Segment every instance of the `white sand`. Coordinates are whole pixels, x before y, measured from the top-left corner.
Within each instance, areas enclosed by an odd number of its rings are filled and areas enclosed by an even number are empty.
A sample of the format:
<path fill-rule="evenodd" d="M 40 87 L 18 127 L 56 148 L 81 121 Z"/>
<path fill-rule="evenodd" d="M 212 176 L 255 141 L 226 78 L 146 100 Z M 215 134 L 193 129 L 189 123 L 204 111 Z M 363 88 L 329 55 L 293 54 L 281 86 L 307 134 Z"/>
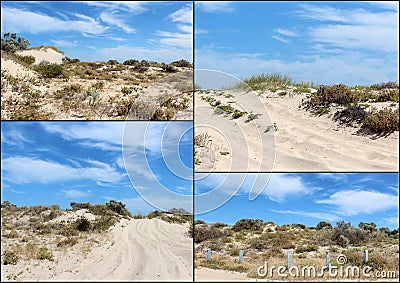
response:
<path fill-rule="evenodd" d="M 217 270 L 201 267 L 195 269 L 195 281 L 209 282 L 220 281 L 258 281 L 255 279 L 248 278 L 246 273 L 235 272 L 231 271 L 223 270 Z"/>
<path fill-rule="evenodd" d="M 40 281 L 46 280 L 67 281 L 111 281 L 115 280 L 124 281 L 192 281 L 192 239 L 185 235 L 188 230 L 187 225 L 171 224 L 158 219 L 123 220 L 112 228 L 108 235 L 99 235 L 98 244 L 94 244 L 94 248 L 86 255 L 84 251 L 89 243 L 93 243 L 93 239 L 86 238 L 80 243 L 63 251 L 53 252 L 54 261 L 20 260 L 17 265 L 2 265 L 2 281 L 7 280 L 7 276 L 17 275 L 17 280 Z M 79 213 L 84 215 L 86 212 Z"/>
<path fill-rule="evenodd" d="M 62 59 L 66 56 L 50 48 L 40 48 L 42 49 L 25 50 L 21 51 L 17 51 L 16 54 L 23 56 L 30 56 L 28 55 L 35 57 L 35 64 L 39 64 L 40 62 L 44 61 L 49 63 L 60 64 L 62 63 Z"/>
<path fill-rule="evenodd" d="M 206 132 L 211 135 L 212 143 L 202 148 L 195 147 L 201 160 L 200 164 L 195 167 L 196 172 L 241 171 L 325 171 L 398 171 L 399 133 L 395 132 L 388 136 L 375 139 L 370 136 L 357 135 L 358 128 L 343 127 L 326 115 L 320 116 L 315 116 L 304 110 L 298 108 L 304 95 L 296 94 L 292 97 L 264 93 L 260 96 L 249 93 L 245 95 L 226 90 L 235 96 L 228 99 L 214 91 L 207 93 L 196 93 L 195 98 L 196 108 L 195 113 L 196 135 Z M 237 119 L 214 114 L 214 109 L 205 101 L 200 98 L 202 96 L 213 97 L 221 101 L 224 106 L 228 104 L 237 109 L 255 113 L 263 113 L 263 115 L 249 123 L 245 123 L 247 114 Z M 267 126 L 276 123 L 277 129 L 264 133 Z M 221 155 L 221 151 L 229 151 L 228 155 Z"/>

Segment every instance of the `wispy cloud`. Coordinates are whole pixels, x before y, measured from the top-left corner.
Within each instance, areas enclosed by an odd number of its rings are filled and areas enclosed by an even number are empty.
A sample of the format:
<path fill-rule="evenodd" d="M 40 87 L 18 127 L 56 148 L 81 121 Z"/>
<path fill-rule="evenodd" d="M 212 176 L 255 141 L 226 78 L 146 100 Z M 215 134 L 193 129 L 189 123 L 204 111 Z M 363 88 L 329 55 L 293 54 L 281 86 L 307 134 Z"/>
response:
<path fill-rule="evenodd" d="M 204 12 L 215 13 L 223 13 L 227 12 L 229 13 L 235 11 L 234 6 L 233 8 L 233 3 L 228 1 L 195 1 L 197 8 Z"/>
<path fill-rule="evenodd" d="M 290 43 L 290 40 L 280 37 L 282 36 L 276 35 L 272 35 L 274 36 L 270 36 L 273 38 L 284 43 Z"/>
<path fill-rule="evenodd" d="M 61 40 L 49 40 L 57 46 L 63 48 L 61 47 L 67 48 L 74 47 L 78 46 L 78 42 L 77 40 L 71 41 L 63 40 L 59 39 Z"/>
<path fill-rule="evenodd" d="M 92 194 L 91 190 L 82 191 L 80 190 L 75 190 L 72 189 L 68 190 L 61 190 L 66 198 L 79 199 L 90 197 Z"/>
<path fill-rule="evenodd" d="M 332 206 L 335 208 L 335 212 L 341 215 L 350 216 L 365 213 L 370 214 L 395 208 L 398 206 L 398 196 L 394 195 L 371 190 L 372 191 L 364 190 L 344 190 L 333 193 L 329 198 L 316 201 L 317 204 L 327 204 Z"/>
<path fill-rule="evenodd" d="M 125 174 L 121 173 L 114 168 L 107 164 L 99 162 L 95 163 L 91 162 L 93 166 L 82 166 L 78 168 L 52 161 L 23 157 L 11 157 L 2 160 L 3 174 L 2 178 L 10 183 L 19 184 L 37 183 L 46 184 L 65 181 L 72 181 L 85 180 L 109 182 L 119 182 L 125 178 Z"/>
<path fill-rule="evenodd" d="M 104 12 L 100 14 L 100 19 L 105 23 L 112 26 L 116 26 L 116 27 L 120 28 L 127 33 L 132 34 L 130 33 L 134 33 L 137 31 L 135 29 L 131 27 L 123 21 L 119 15 L 107 12 Z"/>
<path fill-rule="evenodd" d="M 338 9 L 333 7 L 320 5 L 300 4 L 301 9 L 296 12 L 301 18 L 317 20 L 325 23 L 321 25 L 310 26 L 308 30 L 308 34 L 314 42 L 329 44 L 335 47 L 372 50 L 372 51 L 393 52 L 398 52 L 398 19 L 398 11 L 373 12 L 362 9 Z"/>
<path fill-rule="evenodd" d="M 298 34 L 292 31 L 287 29 L 277 28 L 273 30 L 273 31 L 277 33 L 285 36 L 294 37 L 298 36 Z"/>
<path fill-rule="evenodd" d="M 71 19 L 67 20 L 50 16 L 45 14 L 29 11 L 23 9 L 6 7 L 2 7 L 1 11 L 2 23 L 2 27 L 7 30 L 11 30 L 18 33 L 22 32 L 26 32 L 34 34 L 53 32 L 62 32 L 74 31 L 83 33 L 83 32 L 91 34 L 102 34 L 109 28 L 102 25 L 95 19 L 81 14 L 75 14 L 75 19 Z"/>

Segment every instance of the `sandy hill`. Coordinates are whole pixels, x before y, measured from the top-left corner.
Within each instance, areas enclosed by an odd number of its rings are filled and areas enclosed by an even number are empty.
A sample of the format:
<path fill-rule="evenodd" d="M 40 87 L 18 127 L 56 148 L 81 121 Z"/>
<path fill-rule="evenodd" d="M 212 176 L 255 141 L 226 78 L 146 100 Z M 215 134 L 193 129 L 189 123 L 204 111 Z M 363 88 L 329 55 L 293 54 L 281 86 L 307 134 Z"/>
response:
<path fill-rule="evenodd" d="M 168 64 L 130 59 L 122 63 L 112 60 L 105 62 L 82 62 L 78 59 L 72 59 L 65 56 L 53 47 L 40 47 L 27 50 L 19 51 L 14 54 L 2 51 L 1 55 L 2 105 L 2 119 L 11 120 L 72 119 L 118 120 L 123 119 L 148 120 L 191 120 L 193 115 L 192 86 L 192 69 L 191 64 L 183 60 Z"/>

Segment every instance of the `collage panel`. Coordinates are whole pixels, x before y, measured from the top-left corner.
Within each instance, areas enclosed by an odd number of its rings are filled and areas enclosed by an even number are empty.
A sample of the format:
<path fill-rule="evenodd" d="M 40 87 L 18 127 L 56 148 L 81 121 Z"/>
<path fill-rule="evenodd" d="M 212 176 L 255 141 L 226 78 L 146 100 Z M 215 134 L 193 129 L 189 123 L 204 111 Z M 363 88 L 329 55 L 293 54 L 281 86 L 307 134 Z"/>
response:
<path fill-rule="evenodd" d="M 384 5 L 370 2 L 334 2 L 318 3 L 267 1 L 235 1 L 216 4 L 195 1 L 194 17 L 195 25 L 195 140 L 195 172 L 202 172 L 351 172 L 399 171 L 399 121 L 398 7 L 397 3 L 391 2 Z"/>
<path fill-rule="evenodd" d="M 195 190 L 194 255 L 195 281 L 322 281 L 370 281 L 382 280 L 397 281 L 399 272 L 399 209 L 398 205 L 399 191 L 399 173 L 214 173 L 210 174 L 196 173 Z"/>
<path fill-rule="evenodd" d="M 193 6 L 191 1 L 152 2 L 72 1 L 1 1 L 2 17 L 1 25 L 2 39 L 1 62 L 2 85 L 1 92 L 2 109 L 0 117 L 4 120 L 193 120 L 193 48 L 192 44 L 193 32 Z"/>
<path fill-rule="evenodd" d="M 3 122 L 1 124 L 1 165 L 1 216 L 2 226 L 1 239 L 2 281 L 133 281 L 193 281 L 193 257 L 192 224 L 193 220 L 192 199 L 193 122 L 37 122 Z"/>

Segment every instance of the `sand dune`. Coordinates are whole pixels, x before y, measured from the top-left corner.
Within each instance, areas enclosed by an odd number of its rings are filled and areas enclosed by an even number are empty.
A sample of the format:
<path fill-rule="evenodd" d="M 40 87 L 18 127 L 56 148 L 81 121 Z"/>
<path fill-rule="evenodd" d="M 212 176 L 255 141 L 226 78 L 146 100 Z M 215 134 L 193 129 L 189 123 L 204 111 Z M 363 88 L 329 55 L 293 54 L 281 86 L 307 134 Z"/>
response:
<path fill-rule="evenodd" d="M 60 274 L 51 279 L 58 280 L 101 280 L 152 281 L 156 280 L 165 281 L 175 281 L 180 280 L 191 281 L 192 277 L 192 240 L 185 235 L 187 229 L 184 225 L 172 224 L 156 219 L 143 219 L 139 220 L 122 221 L 118 226 L 113 229 L 112 234 L 113 238 L 111 243 L 93 249 L 85 261 L 80 264 L 80 270 L 74 274 L 70 273 Z"/>
<path fill-rule="evenodd" d="M 38 49 L 35 49 L 19 51 L 18 50 L 17 54 L 23 56 L 33 56 L 35 59 L 35 64 L 39 64 L 43 61 L 50 63 L 57 64 L 61 64 L 64 57 L 64 55 L 63 54 L 58 52 L 53 49 L 49 48 L 42 48 Z"/>
<path fill-rule="evenodd" d="M 196 135 L 206 133 L 210 135 L 208 145 L 201 147 L 195 147 L 201 163 L 196 166 L 196 172 L 225 171 L 304 171 L 397 171 L 399 167 L 398 162 L 398 147 L 399 133 L 396 132 L 384 137 L 365 136 L 357 133 L 360 128 L 352 127 L 344 127 L 335 122 L 328 115 L 318 116 L 313 115 L 299 107 L 304 94 L 287 95 L 283 96 L 271 93 L 263 93 L 258 96 L 250 93 L 242 94 L 229 91 L 222 92 L 214 91 L 196 93 L 195 102 L 196 108 L 195 113 Z M 223 105 L 228 104 L 242 111 L 264 114 L 249 123 L 245 123 L 247 114 L 237 119 L 215 114 L 214 109 L 210 104 L 204 101 L 204 97 L 213 98 L 221 101 Z M 228 155 L 222 156 L 221 151 L 229 151 Z M 271 130 L 267 132 L 263 131 L 269 126 Z M 271 128 L 275 124 L 277 128 Z"/>

